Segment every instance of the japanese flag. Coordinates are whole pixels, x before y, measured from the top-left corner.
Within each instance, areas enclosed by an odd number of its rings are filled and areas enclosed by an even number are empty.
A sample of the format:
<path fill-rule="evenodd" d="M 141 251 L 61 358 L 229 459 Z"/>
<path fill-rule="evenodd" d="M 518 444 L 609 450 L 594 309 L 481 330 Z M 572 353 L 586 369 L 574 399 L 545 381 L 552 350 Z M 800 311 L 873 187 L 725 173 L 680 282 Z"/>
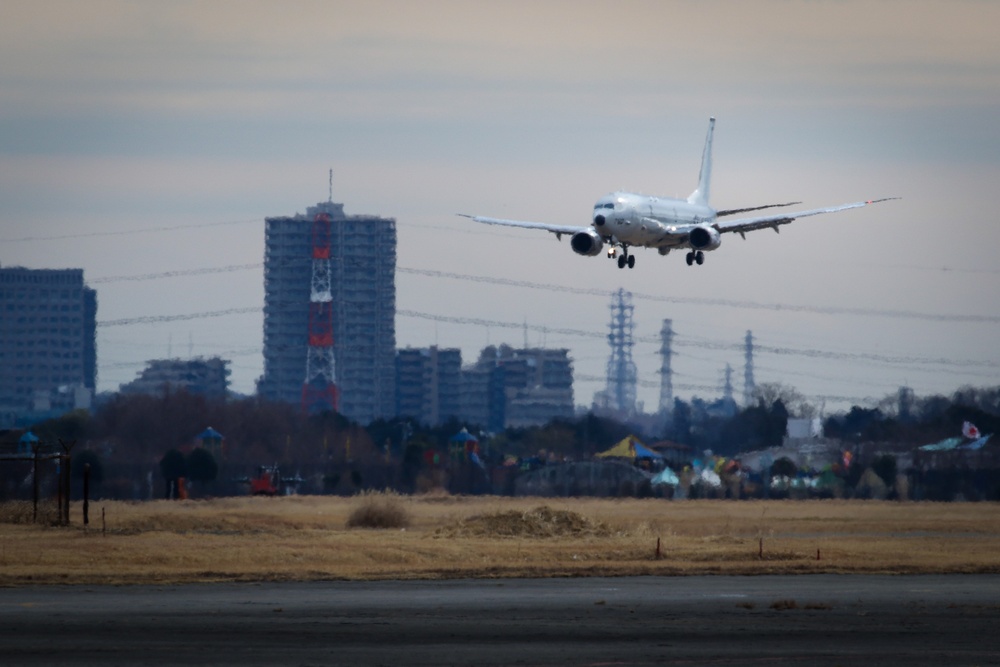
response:
<path fill-rule="evenodd" d="M 971 422 L 965 421 L 962 427 L 962 433 L 964 437 L 968 438 L 975 439 L 980 437 L 980 433 L 977 427 L 973 424 Z"/>

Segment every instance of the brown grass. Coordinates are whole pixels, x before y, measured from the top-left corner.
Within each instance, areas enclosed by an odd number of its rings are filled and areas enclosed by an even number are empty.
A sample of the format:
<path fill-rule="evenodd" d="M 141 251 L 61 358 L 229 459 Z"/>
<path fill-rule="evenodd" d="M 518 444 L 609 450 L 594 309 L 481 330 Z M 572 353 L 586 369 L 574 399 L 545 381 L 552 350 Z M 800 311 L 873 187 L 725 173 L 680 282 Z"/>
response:
<path fill-rule="evenodd" d="M 82 527 L 80 505 L 72 506 L 72 526 L 61 528 L 25 522 L 25 506 L 0 502 L 0 586 L 39 583 L 160 583 L 222 581 L 550 576 L 811 573 L 1000 573 L 1000 503 L 902 503 L 867 501 L 693 501 L 460 497 L 440 496 L 344 498 L 312 496 L 222 498 L 208 501 L 90 502 L 91 526 Z M 382 501 L 393 507 L 389 513 L 406 516 L 407 525 L 373 530 L 348 529 L 349 517 L 361 507 Z M 657 538 L 661 540 L 661 558 L 656 558 Z"/>

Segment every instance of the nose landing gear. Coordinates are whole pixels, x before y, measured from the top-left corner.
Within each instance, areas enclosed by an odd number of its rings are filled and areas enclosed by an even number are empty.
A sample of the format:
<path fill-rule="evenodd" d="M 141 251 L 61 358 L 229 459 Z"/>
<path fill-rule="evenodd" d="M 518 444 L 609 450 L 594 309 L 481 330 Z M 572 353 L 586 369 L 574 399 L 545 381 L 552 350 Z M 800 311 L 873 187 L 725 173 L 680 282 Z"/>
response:
<path fill-rule="evenodd" d="M 618 256 L 618 267 L 623 270 L 627 265 L 630 269 L 634 267 L 635 263 L 635 259 L 634 255 L 628 254 L 627 249 L 623 249 L 623 253 Z"/>

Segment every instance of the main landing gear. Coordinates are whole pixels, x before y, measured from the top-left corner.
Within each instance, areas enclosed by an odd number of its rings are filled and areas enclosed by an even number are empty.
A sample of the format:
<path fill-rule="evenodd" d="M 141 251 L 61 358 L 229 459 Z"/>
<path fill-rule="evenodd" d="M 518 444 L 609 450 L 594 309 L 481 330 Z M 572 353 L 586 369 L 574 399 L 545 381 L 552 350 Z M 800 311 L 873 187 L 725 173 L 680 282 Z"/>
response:
<path fill-rule="evenodd" d="M 634 255 L 630 255 L 627 250 L 627 247 L 622 246 L 622 255 L 617 255 L 616 248 L 613 247 L 608 250 L 608 257 L 613 259 L 617 256 L 617 263 L 619 268 L 622 269 L 626 267 L 633 268 L 635 264 L 635 259 Z"/>
<path fill-rule="evenodd" d="M 695 263 L 702 265 L 704 261 L 704 256 L 703 252 L 699 250 L 700 251 L 694 251 L 687 253 L 686 258 L 686 263 L 690 266 Z"/>

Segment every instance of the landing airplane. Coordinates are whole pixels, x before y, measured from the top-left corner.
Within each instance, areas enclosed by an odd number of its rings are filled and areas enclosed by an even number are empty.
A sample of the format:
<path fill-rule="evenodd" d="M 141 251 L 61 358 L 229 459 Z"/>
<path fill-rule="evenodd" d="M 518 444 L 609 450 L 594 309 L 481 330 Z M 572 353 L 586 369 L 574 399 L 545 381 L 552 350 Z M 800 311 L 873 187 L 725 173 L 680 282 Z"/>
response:
<path fill-rule="evenodd" d="M 712 163 L 712 145 L 715 121 L 714 116 L 709 122 L 697 189 L 685 200 L 618 191 L 602 197 L 594 206 L 592 225 L 586 227 L 514 220 L 459 214 L 480 223 L 544 230 L 553 233 L 560 239 L 565 234 L 571 235 L 570 244 L 574 252 L 586 256 L 597 256 L 608 243 L 607 257 L 617 258 L 618 268 L 635 267 L 635 256 L 628 251 L 630 247 L 656 248 L 660 255 L 667 255 L 671 250 L 687 248 L 686 261 L 688 265 L 704 263 L 704 251 L 711 251 L 720 247 L 723 233 L 735 232 L 745 239 L 745 232 L 766 228 L 779 232 L 779 227 L 799 218 L 856 208 L 896 198 L 877 199 L 791 213 L 723 221 L 717 220 L 724 216 L 802 203 L 796 202 L 717 211 L 708 204 Z"/>

